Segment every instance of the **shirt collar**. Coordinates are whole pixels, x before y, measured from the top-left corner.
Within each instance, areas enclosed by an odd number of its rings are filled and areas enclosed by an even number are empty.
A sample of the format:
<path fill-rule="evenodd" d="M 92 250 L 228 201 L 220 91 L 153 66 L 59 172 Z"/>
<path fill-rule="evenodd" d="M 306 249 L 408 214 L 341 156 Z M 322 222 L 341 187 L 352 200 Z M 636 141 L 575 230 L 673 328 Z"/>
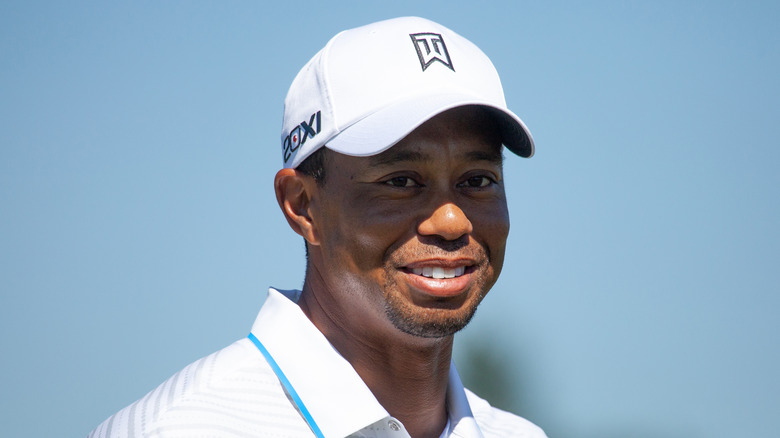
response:
<path fill-rule="evenodd" d="M 270 289 L 268 297 L 252 328 L 252 332 L 262 343 L 282 370 L 321 430 L 326 437 L 344 437 L 388 417 L 387 411 L 382 407 L 351 365 L 333 347 L 324 336 L 310 321 L 297 305 L 300 291 L 289 291 Z M 471 411 L 464 389 L 455 367 L 451 363 L 449 375 L 447 398 L 451 436 L 464 437 L 482 437 Z"/>
<path fill-rule="evenodd" d="M 475 420 L 461 380 L 453 363 L 451 362 L 448 380 L 447 399 L 448 411 L 450 427 L 450 437 L 476 438 L 482 438 L 482 433 Z"/>

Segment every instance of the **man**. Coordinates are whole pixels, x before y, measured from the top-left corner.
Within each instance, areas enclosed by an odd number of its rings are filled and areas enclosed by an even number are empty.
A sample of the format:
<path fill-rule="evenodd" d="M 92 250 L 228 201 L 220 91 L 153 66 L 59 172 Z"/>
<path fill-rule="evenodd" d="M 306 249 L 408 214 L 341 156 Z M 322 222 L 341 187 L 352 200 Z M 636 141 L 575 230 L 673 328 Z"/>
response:
<path fill-rule="evenodd" d="M 297 74 L 286 98 L 281 144 L 284 166 L 275 177 L 276 198 L 291 228 L 305 239 L 308 261 L 302 291 L 271 291 L 248 337 L 188 366 L 148 395 L 105 421 L 91 435 L 97 437 L 111 436 L 426 437 L 545 437 L 544 433 L 530 422 L 495 408 L 464 388 L 451 361 L 453 334 L 465 326 L 501 271 L 509 223 L 502 173 L 502 144 L 521 157 L 533 155 L 533 140 L 520 119 L 506 108 L 499 78 L 488 58 L 472 43 L 436 23 L 417 18 L 399 18 L 339 33 Z"/>

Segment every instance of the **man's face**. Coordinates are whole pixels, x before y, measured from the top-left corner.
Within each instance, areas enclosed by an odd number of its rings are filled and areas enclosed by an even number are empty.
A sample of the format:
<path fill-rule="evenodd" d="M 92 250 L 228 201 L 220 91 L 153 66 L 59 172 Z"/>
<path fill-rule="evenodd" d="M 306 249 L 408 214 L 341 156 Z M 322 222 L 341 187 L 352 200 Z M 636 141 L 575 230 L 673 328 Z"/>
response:
<path fill-rule="evenodd" d="M 312 198 L 312 214 L 319 240 L 319 250 L 310 254 L 314 273 L 327 289 L 326 297 L 318 297 L 338 319 L 345 318 L 369 330 L 373 327 L 393 327 L 411 335 L 432 338 L 451 335 L 465 326 L 473 315 L 479 303 L 495 282 L 501 270 L 509 227 L 509 220 L 503 183 L 501 145 L 493 123 L 476 107 L 462 107 L 442 113 L 424 124 L 387 151 L 372 157 L 355 157 L 329 152 L 325 161 L 326 181 Z"/>

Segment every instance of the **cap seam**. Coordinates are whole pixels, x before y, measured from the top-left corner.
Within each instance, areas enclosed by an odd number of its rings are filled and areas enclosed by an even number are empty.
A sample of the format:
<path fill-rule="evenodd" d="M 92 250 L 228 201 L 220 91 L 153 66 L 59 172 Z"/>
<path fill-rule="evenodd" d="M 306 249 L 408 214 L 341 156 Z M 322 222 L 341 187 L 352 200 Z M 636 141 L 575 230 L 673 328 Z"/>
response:
<path fill-rule="evenodd" d="M 345 31 L 342 31 L 335 35 L 325 46 L 320 60 L 321 65 L 320 72 L 320 82 L 321 90 L 325 90 L 326 95 L 324 100 L 328 107 L 325 112 L 332 118 L 333 135 L 328 140 L 341 132 L 340 126 L 333 97 L 331 93 L 330 84 L 329 54 L 337 38 L 342 35 Z M 327 141 L 320 146 L 324 147 Z"/>

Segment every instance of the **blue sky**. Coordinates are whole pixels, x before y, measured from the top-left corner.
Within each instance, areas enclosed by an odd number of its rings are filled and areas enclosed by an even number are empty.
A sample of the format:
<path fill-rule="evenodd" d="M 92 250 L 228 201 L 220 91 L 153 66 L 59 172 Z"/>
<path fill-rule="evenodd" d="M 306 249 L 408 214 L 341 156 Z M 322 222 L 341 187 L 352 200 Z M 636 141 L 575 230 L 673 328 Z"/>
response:
<path fill-rule="evenodd" d="M 9 436 L 80 436 L 185 365 L 247 334 L 268 286 L 294 289 L 302 284 L 303 245 L 278 212 L 270 182 L 280 165 L 279 142 L 283 96 L 296 71 L 338 31 L 386 18 L 414 14 L 438 21 L 472 40 L 489 55 L 501 74 L 509 107 L 524 119 L 536 138 L 537 155 L 529 160 L 508 156 L 505 170 L 512 222 L 504 273 L 458 343 L 489 343 L 510 370 L 523 413 L 556 437 L 770 437 L 780 428 L 780 273 L 780 151 L 778 147 L 780 106 L 780 7 L 771 2 L 398 2 L 341 2 L 295 3 L 169 1 L 108 4 L 92 2 L 4 2 L 0 7 L 0 343 L 0 422 Z"/>

